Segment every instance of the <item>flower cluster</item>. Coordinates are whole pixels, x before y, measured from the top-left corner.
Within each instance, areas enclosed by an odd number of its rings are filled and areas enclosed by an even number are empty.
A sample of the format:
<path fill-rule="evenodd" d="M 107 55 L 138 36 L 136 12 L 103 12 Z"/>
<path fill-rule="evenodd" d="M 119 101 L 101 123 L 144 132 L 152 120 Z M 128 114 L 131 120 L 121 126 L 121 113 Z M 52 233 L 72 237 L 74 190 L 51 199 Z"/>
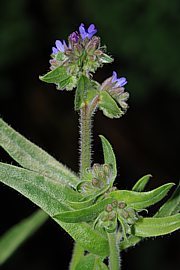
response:
<path fill-rule="evenodd" d="M 98 32 L 93 23 L 86 29 L 83 23 L 79 27 L 79 31 L 76 31 L 70 34 L 68 38 L 68 42 L 64 41 L 56 40 L 55 45 L 52 49 L 52 53 L 51 55 L 52 59 L 50 61 L 50 69 L 53 70 L 58 67 L 62 66 L 66 67 L 68 74 L 72 76 L 78 77 L 83 74 L 89 77 L 91 73 L 95 72 L 97 68 L 103 65 L 103 63 L 109 63 L 113 61 L 111 57 L 104 53 L 105 48 L 100 46 L 100 38 L 94 35 Z"/>
<path fill-rule="evenodd" d="M 129 93 L 127 92 L 125 92 L 125 88 L 124 87 L 127 83 L 127 81 L 125 77 L 117 78 L 117 74 L 114 70 L 113 73 L 113 75 L 104 81 L 101 86 L 101 91 L 106 91 L 115 99 L 118 104 L 119 102 L 120 107 L 125 110 L 129 107 L 128 106 L 127 102 L 126 102 L 129 97 Z"/>
<path fill-rule="evenodd" d="M 127 238 L 127 236 L 131 234 L 131 228 L 133 224 L 135 224 L 136 221 L 141 218 L 137 211 L 130 207 L 128 207 L 124 201 L 120 201 L 114 200 L 112 203 L 107 205 L 104 210 L 97 218 L 94 223 L 94 226 L 105 229 L 106 231 L 111 233 L 112 232 L 116 231 L 119 226 L 119 230 L 121 233 L 121 237 L 125 239 Z"/>
<path fill-rule="evenodd" d="M 110 184 L 112 176 L 112 169 L 110 165 L 108 164 L 101 164 L 95 163 L 91 168 L 87 170 L 86 178 L 87 180 L 81 182 L 78 186 L 78 191 L 84 194 L 84 195 L 95 194 L 99 192 L 101 190 L 105 188 L 106 190 L 110 185 Z"/>

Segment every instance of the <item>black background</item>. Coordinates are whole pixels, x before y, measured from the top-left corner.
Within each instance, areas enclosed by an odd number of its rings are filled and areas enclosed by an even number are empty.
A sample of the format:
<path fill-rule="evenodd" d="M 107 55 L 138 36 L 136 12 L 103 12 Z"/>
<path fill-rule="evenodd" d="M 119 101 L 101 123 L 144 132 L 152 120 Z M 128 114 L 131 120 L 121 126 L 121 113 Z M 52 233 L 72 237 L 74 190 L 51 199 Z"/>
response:
<path fill-rule="evenodd" d="M 130 107 L 126 115 L 121 120 L 112 120 L 103 116 L 101 112 L 97 113 L 94 120 L 94 162 L 102 162 L 102 151 L 98 134 L 104 134 L 113 145 L 117 158 L 119 173 L 117 180 L 118 188 L 129 189 L 143 175 L 151 172 L 153 176 L 148 188 L 154 188 L 169 181 L 179 183 L 179 152 L 180 148 L 179 139 L 180 131 L 179 127 L 180 97 L 180 15 L 180 2 L 176 0 L 172 1 L 140 0 L 114 0 L 108 1 L 96 0 L 66 1 L 50 0 L 38 1 L 12 0 L 4 1 L 0 0 L 0 115 L 17 130 L 50 153 L 60 161 L 78 173 L 78 114 L 73 111 L 74 92 L 58 92 L 53 85 L 48 85 L 39 81 L 38 76 L 44 74 L 49 68 L 49 55 L 56 39 L 64 39 L 83 22 L 87 25 L 94 23 L 98 29 L 98 34 L 102 39 L 102 43 L 107 45 L 107 51 L 115 57 L 114 63 L 107 66 L 97 72 L 95 78 L 100 82 L 111 75 L 113 70 L 117 70 L 119 76 L 126 76 L 128 80 L 127 90 L 130 94 L 129 103 Z M 39 231 L 18 250 L 2 268 L 3 270 L 20 269 L 67 269 L 73 244 L 73 240 L 52 221 L 48 221 Z M 174 270 L 178 269 L 178 254 L 177 239 L 178 233 L 174 233 L 165 237 L 148 240 L 122 254 L 122 261 L 123 269 L 152 269 Z M 22 196 L 4 185 L 0 185 L 0 233 L 4 232 L 14 224 L 34 211 L 36 207 Z M 2 149 L 0 155 L 0 161 L 15 163 Z M 153 214 L 157 209 L 156 205 L 149 213 Z"/>

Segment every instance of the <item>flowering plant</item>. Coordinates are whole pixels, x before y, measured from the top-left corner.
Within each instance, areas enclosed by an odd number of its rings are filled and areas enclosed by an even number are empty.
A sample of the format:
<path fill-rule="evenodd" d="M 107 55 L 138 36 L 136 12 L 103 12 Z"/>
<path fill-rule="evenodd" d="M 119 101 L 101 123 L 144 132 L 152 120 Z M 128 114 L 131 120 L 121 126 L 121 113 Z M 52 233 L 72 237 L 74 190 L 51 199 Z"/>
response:
<path fill-rule="evenodd" d="M 44 222 L 49 216 L 63 228 L 75 241 L 72 259 L 69 268 L 71 270 L 90 269 L 105 269 L 116 270 L 120 269 L 120 252 L 130 247 L 134 246 L 144 238 L 160 236 L 173 232 L 180 227 L 179 200 L 179 189 L 175 190 L 170 199 L 164 203 L 153 217 L 143 217 L 144 210 L 163 199 L 174 184 L 168 183 L 150 191 L 144 191 L 151 175 L 146 175 L 137 181 L 131 190 L 119 190 L 113 185 L 117 177 L 116 159 L 112 146 L 104 136 L 100 136 L 102 144 L 104 159 L 104 164 L 92 163 L 91 150 L 92 117 L 99 108 L 108 118 L 119 118 L 124 115 L 128 108 L 127 101 L 130 95 L 125 90 L 126 78 L 122 77 L 118 78 L 116 71 L 101 84 L 93 79 L 93 74 L 97 69 L 107 63 L 111 63 L 114 59 L 107 54 L 105 46 L 101 46 L 100 39 L 96 34 L 97 30 L 92 23 L 86 30 L 84 24 L 80 24 L 79 29 L 68 36 L 68 42 L 57 40 L 52 50 L 50 65 L 50 72 L 40 77 L 42 81 L 55 84 L 58 90 L 75 90 L 74 109 L 79 112 L 80 118 L 80 170 L 78 175 L 57 161 L 51 156 L 15 131 L 1 119 L 0 124 L 0 144 L 21 167 L 0 163 L 0 181 L 18 191 L 42 209 L 14 227 L 0 239 L 0 265 L 4 262 L 23 241 Z M 104 262 L 107 257 L 109 258 L 108 265 Z"/>

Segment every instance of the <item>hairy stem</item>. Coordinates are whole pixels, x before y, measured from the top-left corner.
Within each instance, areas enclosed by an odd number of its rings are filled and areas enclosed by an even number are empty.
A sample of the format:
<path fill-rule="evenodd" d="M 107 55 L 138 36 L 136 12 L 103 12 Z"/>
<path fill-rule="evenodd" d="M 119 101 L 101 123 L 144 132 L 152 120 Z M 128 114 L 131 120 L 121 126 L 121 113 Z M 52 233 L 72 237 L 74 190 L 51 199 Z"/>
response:
<path fill-rule="evenodd" d="M 89 168 L 91 164 L 91 120 L 92 122 L 90 111 L 89 113 L 89 108 L 86 104 L 80 111 L 80 177 L 82 178 L 84 175 L 86 168 Z"/>
<path fill-rule="evenodd" d="M 80 121 L 79 119 L 80 125 L 80 175 L 81 179 L 82 179 L 86 170 L 86 168 L 90 168 L 91 164 L 91 137 L 92 127 L 91 125 L 92 121 L 92 117 L 97 107 L 98 102 L 99 98 L 97 95 L 88 105 L 86 103 L 84 106 L 80 111 Z M 74 270 L 77 264 L 81 257 L 84 253 L 84 250 L 80 247 L 78 243 L 75 243 L 74 246 L 72 258 L 70 265 L 70 270 Z"/>
<path fill-rule="evenodd" d="M 109 269 L 112 270 L 120 270 L 120 253 L 119 246 L 117 242 L 117 239 L 115 231 L 114 233 L 107 233 L 109 244 L 110 253 L 109 258 Z"/>

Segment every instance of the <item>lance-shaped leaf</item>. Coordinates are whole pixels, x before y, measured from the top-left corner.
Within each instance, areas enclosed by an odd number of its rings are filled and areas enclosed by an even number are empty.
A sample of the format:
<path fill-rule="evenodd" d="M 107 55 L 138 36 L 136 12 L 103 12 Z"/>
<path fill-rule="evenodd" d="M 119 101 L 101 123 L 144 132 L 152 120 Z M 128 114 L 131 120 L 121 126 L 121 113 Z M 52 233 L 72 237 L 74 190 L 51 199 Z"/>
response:
<path fill-rule="evenodd" d="M 149 179 L 153 176 L 150 174 L 148 174 L 139 179 L 133 187 L 132 189 L 133 191 L 142 192 L 145 188 L 147 184 L 149 181 Z"/>
<path fill-rule="evenodd" d="M 112 175 L 111 184 L 110 182 L 111 186 L 112 186 L 115 179 L 117 175 L 116 159 L 115 156 L 114 152 L 111 145 L 108 141 L 104 136 L 100 135 L 101 140 L 103 148 L 104 159 L 104 163 L 106 164 L 110 164 L 112 167 Z"/>
<path fill-rule="evenodd" d="M 163 185 L 151 191 L 147 192 L 137 192 L 133 191 L 121 190 L 115 191 L 110 193 L 109 196 L 110 196 L 117 200 L 122 201 L 123 201 L 129 206 L 136 210 L 141 210 L 154 204 L 164 198 L 170 189 L 174 184 L 175 183 L 170 183 Z"/>
<path fill-rule="evenodd" d="M 114 200 L 111 198 L 107 198 L 103 200 L 96 203 L 91 206 L 79 210 L 67 211 L 56 214 L 53 218 L 68 223 L 74 223 L 91 221 L 95 219 L 101 212 L 105 210 L 105 206 L 106 206 L 112 202 Z"/>
<path fill-rule="evenodd" d="M 87 103 L 91 102 L 93 99 L 98 93 L 98 92 L 90 79 L 83 75 L 81 75 L 79 79 L 77 84 L 77 88 L 75 94 L 75 105 L 74 103 L 75 110 L 78 110 L 83 107 L 84 104 Z"/>
<path fill-rule="evenodd" d="M 86 208 L 90 206 L 103 194 L 109 189 L 109 186 L 107 186 L 103 188 L 98 191 L 93 193 L 92 195 L 88 196 L 85 197 L 85 200 L 83 200 L 76 202 L 77 201 L 71 202 L 71 201 L 67 203 L 74 209 L 81 209 Z"/>
<path fill-rule="evenodd" d="M 161 217 L 173 215 L 179 213 L 180 209 L 180 183 L 177 188 L 167 202 L 164 204 L 162 206 L 155 215 L 155 217 Z"/>
<path fill-rule="evenodd" d="M 60 66 L 56 68 L 49 72 L 43 76 L 40 76 L 39 79 L 45 82 L 50 83 L 61 83 L 71 77 L 67 72 L 67 68 L 64 67 L 64 66 Z"/>
<path fill-rule="evenodd" d="M 179 212 L 180 207 L 180 187 L 179 185 L 172 195 L 168 201 L 164 204 L 163 205 L 154 216 L 155 217 L 164 217 L 176 214 Z M 127 240 L 123 240 L 120 244 L 121 251 L 122 250 L 126 249 L 132 246 L 134 246 L 143 239 L 142 237 L 138 237 L 138 236 L 131 235 L 128 239 L 128 242 Z"/>
<path fill-rule="evenodd" d="M 11 228 L 3 235 L 0 238 L 0 265 L 2 265 L 17 249 L 18 247 L 34 233 L 35 233 L 42 224 L 47 220 L 48 216 L 48 215 L 41 210 L 38 210 L 29 217 L 24 219 L 19 223 L 15 225 Z"/>
<path fill-rule="evenodd" d="M 0 120 L 0 145 L 4 150 L 8 152 L 9 155 L 23 167 L 37 172 L 54 180 L 69 184 L 74 187 L 76 186 L 79 181 L 78 177 L 73 173 L 65 166 L 60 163 L 51 156 L 46 152 L 39 147 L 34 144 L 21 135 L 12 128 L 5 123 L 1 118 Z"/>
<path fill-rule="evenodd" d="M 101 258 L 98 257 L 94 255 L 90 254 L 87 255 L 82 257 L 81 259 L 77 265 L 74 270 L 108 270 L 108 267 L 102 262 Z"/>
<path fill-rule="evenodd" d="M 176 214 L 171 216 L 158 218 L 143 218 L 138 220 L 133 227 L 133 234 L 137 235 L 135 236 L 148 237 L 152 237 L 159 236 L 171 233 L 180 228 L 180 214 Z"/>
<path fill-rule="evenodd" d="M 123 114 L 123 112 L 118 106 L 114 99 L 110 96 L 108 92 L 104 91 L 102 91 L 100 92 L 99 109 L 102 110 L 104 115 L 110 118 L 118 118 L 122 116 Z"/>
<path fill-rule="evenodd" d="M 51 181 L 47 178 L 43 176 L 39 176 L 37 173 L 20 168 L 10 165 L 0 163 L 0 181 L 16 190 L 22 194 L 45 211 L 48 215 L 53 216 L 57 213 L 59 213 L 62 211 L 68 211 L 73 210 L 65 204 L 67 200 L 74 200 L 75 198 L 79 198 L 75 191 L 65 192 L 65 187 L 59 183 L 58 184 Z M 78 242 L 84 249 L 89 251 L 100 256 L 107 256 L 109 252 L 108 242 L 106 235 L 98 231 L 93 229 L 90 225 L 86 223 L 82 223 L 70 224 L 61 222 L 56 220 L 60 226 L 70 234 L 74 240 Z"/>

